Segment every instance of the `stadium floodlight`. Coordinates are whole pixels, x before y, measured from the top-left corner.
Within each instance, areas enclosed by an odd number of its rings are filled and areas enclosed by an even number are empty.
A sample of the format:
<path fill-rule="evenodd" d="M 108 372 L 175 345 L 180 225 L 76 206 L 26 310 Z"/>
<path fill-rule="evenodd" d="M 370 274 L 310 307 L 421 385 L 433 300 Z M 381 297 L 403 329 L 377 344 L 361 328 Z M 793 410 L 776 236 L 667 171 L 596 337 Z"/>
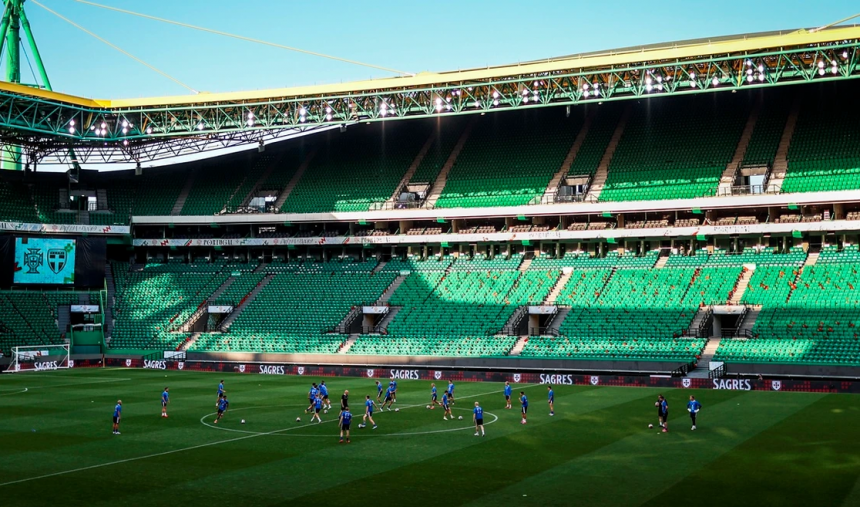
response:
<path fill-rule="evenodd" d="M 152 134 L 153 130 L 152 127 L 147 127 L 145 131 L 147 135 L 148 134 Z"/>
<path fill-rule="evenodd" d="M 331 121 L 332 119 L 333 118 L 331 113 L 327 113 L 329 114 L 326 114 L 326 119 L 327 121 Z"/>
<path fill-rule="evenodd" d="M 329 106 L 326 107 L 326 112 L 327 114 L 331 114 L 332 112 L 332 108 Z"/>
<path fill-rule="evenodd" d="M 74 134 L 75 132 L 75 128 L 74 126 L 70 126 L 68 130 L 70 134 Z"/>
<path fill-rule="evenodd" d="M 645 79 L 646 85 L 650 85 L 649 86 L 652 84 L 652 80 L 650 76 Z"/>
<path fill-rule="evenodd" d="M 481 104 L 480 100 L 476 100 L 474 103 L 474 106 L 477 108 L 479 108 Z"/>
<path fill-rule="evenodd" d="M 124 128 L 128 128 L 129 124 L 127 120 L 123 120 L 122 123 L 122 127 Z"/>
<path fill-rule="evenodd" d="M 450 111 L 452 108 L 451 104 L 447 104 L 446 107 L 446 109 Z"/>
<path fill-rule="evenodd" d="M 128 129 L 125 127 L 123 127 L 121 131 L 124 135 L 128 133 Z"/>
<path fill-rule="evenodd" d="M 825 74 L 825 70 L 822 68 L 821 67 L 818 71 L 818 73 L 821 77 L 822 76 Z"/>
<path fill-rule="evenodd" d="M 753 74 L 753 70 L 750 68 L 748 69 L 747 69 L 746 73 L 747 75 L 751 75 Z"/>
<path fill-rule="evenodd" d="M 834 75 L 838 73 L 838 68 L 835 66 L 834 65 L 831 69 L 832 74 L 834 74 Z"/>
<path fill-rule="evenodd" d="M 123 144 L 124 146 L 128 146 L 129 142 L 127 139 L 125 140 L 123 140 Z"/>
<path fill-rule="evenodd" d="M 584 98 L 588 98 L 590 94 L 588 90 L 584 90 L 586 91 L 583 91 L 583 96 Z"/>
<path fill-rule="evenodd" d="M 596 97 L 600 95 L 600 91 L 599 89 L 595 87 L 593 91 L 594 96 Z"/>
<path fill-rule="evenodd" d="M 307 114 L 307 111 L 305 107 L 304 106 L 300 108 L 299 113 L 299 114 L 303 116 Z"/>
<path fill-rule="evenodd" d="M 254 119 L 254 113 L 252 112 L 248 112 L 247 118 L 250 120 Z"/>
<path fill-rule="evenodd" d="M 696 74 L 695 72 L 691 72 L 689 73 L 690 79 L 694 79 L 696 78 Z"/>
<path fill-rule="evenodd" d="M 494 90 L 493 93 L 493 97 L 494 99 L 498 99 L 499 97 L 499 92 L 496 90 Z"/>
<path fill-rule="evenodd" d="M 646 87 L 646 91 L 651 92 L 653 88 L 653 86 L 649 83 L 650 84 L 646 84 L 645 89 Z"/>
<path fill-rule="evenodd" d="M 435 99 L 435 103 L 437 106 L 441 106 L 443 101 L 442 100 L 440 97 L 438 97 Z"/>
<path fill-rule="evenodd" d="M 663 86 L 662 84 L 658 84 L 657 87 L 658 91 L 663 91 Z"/>
<path fill-rule="evenodd" d="M 658 83 L 662 83 L 663 79 L 661 75 L 660 77 L 659 74 L 656 79 Z"/>
<path fill-rule="evenodd" d="M 764 66 L 761 64 L 759 64 L 758 68 L 758 72 L 764 72 Z"/>
<path fill-rule="evenodd" d="M 523 98 L 523 102 L 526 103 L 528 103 L 529 99 L 528 96 L 524 96 Z"/>
<path fill-rule="evenodd" d="M 492 101 L 494 106 L 498 106 L 499 105 L 499 101 L 500 100 L 496 99 Z"/>
<path fill-rule="evenodd" d="M 762 74 L 759 74 L 758 78 L 760 82 L 763 82 L 765 80 L 765 76 L 762 72 Z"/>
<path fill-rule="evenodd" d="M 718 77 L 715 76 L 712 80 L 712 82 L 713 86 L 717 86 L 719 85 L 719 81 Z"/>
<path fill-rule="evenodd" d="M 752 83 L 754 81 L 754 77 L 751 75 L 747 75 L 747 81 L 748 83 Z"/>
<path fill-rule="evenodd" d="M 300 120 L 301 124 L 302 123 L 306 122 L 306 117 L 304 116 L 300 116 L 299 120 Z"/>
<path fill-rule="evenodd" d="M 75 126 L 76 123 L 74 119 L 72 119 L 69 121 L 69 125 L 71 126 Z"/>
<path fill-rule="evenodd" d="M 848 59 L 848 51 L 846 50 L 847 51 L 843 51 L 842 55 L 843 59 Z"/>
<path fill-rule="evenodd" d="M 204 124 L 201 122 L 197 124 L 197 129 L 201 131 L 204 130 Z"/>

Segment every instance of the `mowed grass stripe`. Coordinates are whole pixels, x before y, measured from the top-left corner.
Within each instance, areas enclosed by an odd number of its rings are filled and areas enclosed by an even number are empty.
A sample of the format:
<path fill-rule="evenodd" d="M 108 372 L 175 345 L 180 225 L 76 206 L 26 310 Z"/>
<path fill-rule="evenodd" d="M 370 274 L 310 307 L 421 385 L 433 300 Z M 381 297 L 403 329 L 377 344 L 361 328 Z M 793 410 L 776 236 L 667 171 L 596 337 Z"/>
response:
<path fill-rule="evenodd" d="M 860 443 L 855 433 L 860 426 L 860 408 L 857 397 L 831 393 L 780 420 L 775 418 L 773 426 L 738 445 L 704 468 L 698 469 L 645 505 L 652 506 L 672 504 L 688 499 L 698 491 L 718 491 L 722 494 L 704 496 L 696 501 L 698 506 L 725 505 L 743 498 L 743 503 L 750 505 L 810 505 L 821 506 L 860 505 L 860 498 L 849 496 L 860 474 Z M 782 401 L 789 401 L 797 395 L 789 393 Z"/>
<path fill-rule="evenodd" d="M 572 499 L 593 507 L 623 505 L 640 505 L 652 498 L 662 499 L 662 492 L 690 474 L 702 470 L 705 474 L 712 463 L 725 453 L 820 399 L 822 394 L 787 393 L 779 397 L 767 392 L 719 391 L 706 392 L 679 390 L 667 393 L 670 404 L 670 433 L 664 434 L 655 429 L 647 430 L 645 426 L 653 420 L 650 405 L 644 414 L 641 407 L 605 421 L 602 426 L 589 425 L 571 438 L 570 445 L 576 450 L 590 448 L 589 452 L 575 452 L 576 456 L 543 473 L 518 480 L 500 492 L 482 498 L 470 505 L 490 505 L 519 500 L 529 505 L 568 505 Z M 690 420 L 682 400 L 691 393 L 698 395 L 705 407 L 701 412 L 697 431 L 690 431 Z M 612 431 L 627 434 L 594 449 L 593 441 Z M 722 474 L 723 489 L 700 490 L 695 503 L 707 490 L 707 495 L 720 495 L 730 487 L 729 478 Z M 732 505 L 737 498 L 727 495 L 722 497 L 723 505 Z M 559 496 L 558 484 L 564 484 L 570 497 Z"/>

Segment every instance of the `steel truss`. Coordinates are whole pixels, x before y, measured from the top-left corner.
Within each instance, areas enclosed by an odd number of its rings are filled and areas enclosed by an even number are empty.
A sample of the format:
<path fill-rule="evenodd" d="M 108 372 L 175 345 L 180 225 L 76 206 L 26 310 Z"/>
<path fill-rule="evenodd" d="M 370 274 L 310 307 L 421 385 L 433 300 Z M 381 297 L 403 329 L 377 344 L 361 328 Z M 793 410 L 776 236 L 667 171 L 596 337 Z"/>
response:
<path fill-rule="evenodd" d="M 286 97 L 214 103 L 118 108 L 86 107 L 9 91 L 0 91 L 0 140 L 20 146 L 42 163 L 67 163 L 72 149 L 79 162 L 100 163 L 153 160 L 182 154 L 257 142 L 260 138 L 339 124 L 479 113 L 560 105 L 576 105 L 607 101 L 707 93 L 860 78 L 860 38 L 730 54 L 657 61 L 646 61 L 627 65 L 518 74 L 470 81 L 444 81 L 444 73 L 438 82 L 426 86 L 392 87 L 328 95 Z"/>

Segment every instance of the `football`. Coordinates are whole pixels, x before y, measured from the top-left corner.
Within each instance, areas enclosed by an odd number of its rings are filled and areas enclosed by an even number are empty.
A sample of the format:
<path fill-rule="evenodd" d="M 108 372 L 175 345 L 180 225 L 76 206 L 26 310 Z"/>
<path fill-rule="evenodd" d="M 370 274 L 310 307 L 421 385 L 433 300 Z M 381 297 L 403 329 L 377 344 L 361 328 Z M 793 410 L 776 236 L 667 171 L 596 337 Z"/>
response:
<path fill-rule="evenodd" d="M 458 419 L 461 420 L 463 419 L 463 416 L 459 416 Z"/>
<path fill-rule="evenodd" d="M 245 420 L 243 418 L 241 421 L 241 424 L 245 424 Z"/>
<path fill-rule="evenodd" d="M 328 410 L 327 409 L 323 411 L 325 415 L 326 413 L 327 415 Z"/>
<path fill-rule="evenodd" d="M 432 407 L 429 405 L 427 405 L 426 408 L 429 409 Z"/>
<path fill-rule="evenodd" d="M 301 420 L 300 416 L 299 418 L 298 416 L 296 419 L 296 422 L 300 422 Z"/>
<path fill-rule="evenodd" d="M 649 424 L 648 427 L 650 429 L 654 428 L 653 427 L 653 424 Z"/>
<path fill-rule="evenodd" d="M 395 412 L 399 412 L 399 408 L 397 408 L 396 407 Z"/>
<path fill-rule="evenodd" d="M 358 428 L 361 429 L 365 428 L 365 425 L 364 424 L 360 424 L 359 423 Z"/>

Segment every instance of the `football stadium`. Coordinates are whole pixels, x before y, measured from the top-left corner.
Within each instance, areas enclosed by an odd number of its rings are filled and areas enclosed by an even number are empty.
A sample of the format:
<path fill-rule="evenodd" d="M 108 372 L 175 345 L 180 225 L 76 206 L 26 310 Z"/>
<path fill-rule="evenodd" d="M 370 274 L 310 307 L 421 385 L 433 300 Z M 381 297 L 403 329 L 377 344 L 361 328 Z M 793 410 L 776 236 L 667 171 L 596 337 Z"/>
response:
<path fill-rule="evenodd" d="M 52 91 L 22 0 L 5 0 L 0 36 L 6 73 L 0 91 L 0 500 L 3 505 L 340 505 L 357 502 L 429 505 L 860 505 L 860 139 L 860 26 L 845 24 L 654 44 L 480 68 L 289 88 L 125 99 L 98 99 Z M 37 83 L 21 82 L 25 65 L 36 69 Z"/>

